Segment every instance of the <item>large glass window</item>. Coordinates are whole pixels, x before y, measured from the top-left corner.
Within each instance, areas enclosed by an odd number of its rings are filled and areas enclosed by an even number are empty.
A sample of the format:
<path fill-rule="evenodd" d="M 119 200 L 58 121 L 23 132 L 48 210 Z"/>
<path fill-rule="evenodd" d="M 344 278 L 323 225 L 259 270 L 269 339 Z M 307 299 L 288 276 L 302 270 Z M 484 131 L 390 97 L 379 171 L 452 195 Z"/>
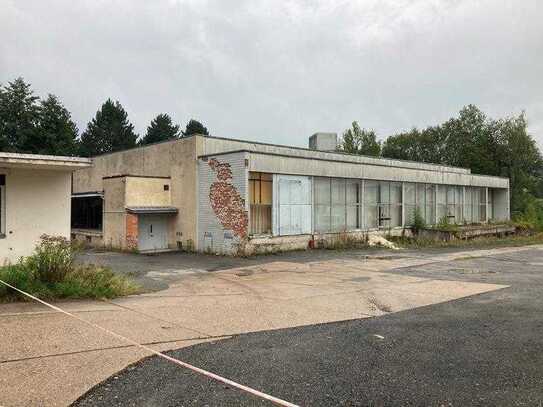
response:
<path fill-rule="evenodd" d="M 447 186 L 445 185 L 436 185 L 437 191 L 437 220 L 438 222 L 445 218 L 447 215 Z"/>
<path fill-rule="evenodd" d="M 373 229 L 379 227 L 378 201 L 379 203 L 379 185 L 377 181 L 370 181 L 366 180 L 364 183 L 364 225 L 366 229 Z"/>
<path fill-rule="evenodd" d="M 465 223 L 472 223 L 473 221 L 472 200 L 472 188 L 470 187 L 465 187 L 464 190 L 464 204 L 463 219 Z"/>
<path fill-rule="evenodd" d="M 391 182 L 390 185 L 390 227 L 398 227 L 402 225 L 402 184 L 398 182 Z"/>
<path fill-rule="evenodd" d="M 416 184 L 410 183 L 404 183 L 404 200 L 403 202 L 405 207 L 404 211 L 406 219 L 405 224 L 408 225 L 412 225 L 414 222 L 414 217 L 416 205 Z"/>
<path fill-rule="evenodd" d="M 346 199 L 345 195 L 346 189 L 346 184 L 344 179 L 331 179 L 331 230 L 334 232 L 338 232 L 345 231 L 346 227 Z"/>
<path fill-rule="evenodd" d="M 425 220 L 428 225 L 434 225 L 436 222 L 435 188 L 435 185 L 431 184 L 425 184 Z"/>
<path fill-rule="evenodd" d="M 91 196 L 88 195 L 84 196 L 72 196 L 71 215 L 71 227 L 75 229 L 102 230 L 103 210 L 103 199 L 101 195 L 93 195 Z"/>
<path fill-rule="evenodd" d="M 249 192 L 250 214 L 250 235 L 267 234 L 271 234 L 272 230 L 272 202 L 273 178 L 272 174 L 256 172 L 249 172 Z"/>
<path fill-rule="evenodd" d="M 361 185 L 360 181 L 356 180 L 346 180 L 346 224 L 347 230 L 355 230 L 361 228 L 361 221 L 360 217 L 361 213 Z"/>
<path fill-rule="evenodd" d="M 329 232 L 331 228 L 331 178 L 314 178 L 314 227 L 315 231 L 320 233 Z"/>
<path fill-rule="evenodd" d="M 479 190 L 479 208 L 480 206 L 479 215 L 479 222 L 484 222 L 486 221 L 487 201 L 487 188 L 478 188 Z"/>

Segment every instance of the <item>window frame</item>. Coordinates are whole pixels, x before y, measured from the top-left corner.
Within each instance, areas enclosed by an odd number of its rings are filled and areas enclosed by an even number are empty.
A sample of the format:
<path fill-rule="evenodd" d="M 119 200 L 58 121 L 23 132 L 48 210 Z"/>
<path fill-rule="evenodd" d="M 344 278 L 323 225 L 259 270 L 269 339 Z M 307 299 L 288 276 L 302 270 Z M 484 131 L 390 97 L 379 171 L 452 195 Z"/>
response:
<path fill-rule="evenodd" d="M 273 185 L 273 174 L 269 173 L 257 172 L 250 171 L 248 175 L 248 185 L 249 217 L 249 236 L 269 236 L 273 235 L 273 204 L 274 200 Z M 269 218 L 268 222 L 269 226 L 269 230 L 265 232 L 259 232 L 255 233 L 256 225 L 254 225 L 254 219 L 253 212 L 259 210 L 257 211 L 265 210 L 269 211 Z M 264 183 L 269 183 L 269 190 L 270 196 L 269 203 L 262 203 L 262 193 L 263 189 L 262 187 Z M 258 200 L 255 195 L 255 191 L 258 182 Z"/>

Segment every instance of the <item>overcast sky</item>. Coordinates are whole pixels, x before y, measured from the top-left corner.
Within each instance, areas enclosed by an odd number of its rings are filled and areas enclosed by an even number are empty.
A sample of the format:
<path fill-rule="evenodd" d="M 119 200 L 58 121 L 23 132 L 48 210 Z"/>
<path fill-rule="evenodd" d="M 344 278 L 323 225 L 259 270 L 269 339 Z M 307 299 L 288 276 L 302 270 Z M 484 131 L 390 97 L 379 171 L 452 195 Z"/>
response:
<path fill-rule="evenodd" d="M 52 92 L 60 96 L 82 132 L 101 104 L 109 97 L 120 101 L 140 135 L 156 113 L 167 112 L 183 126 L 190 117 L 201 120 L 213 135 L 301 146 L 306 146 L 308 136 L 317 131 L 342 132 L 355 119 L 364 127 L 375 129 L 381 139 L 397 131 L 439 123 L 455 115 L 465 104 L 474 103 L 491 116 L 515 115 L 526 110 L 531 134 L 543 145 L 543 3 L 537 0 L 435 1 L 285 1 L 231 0 L 204 1 L 180 0 L 127 1 L 77 0 L 53 1 L 0 0 L 0 82 L 4 83 L 21 75 L 30 83 L 40 97 Z"/>

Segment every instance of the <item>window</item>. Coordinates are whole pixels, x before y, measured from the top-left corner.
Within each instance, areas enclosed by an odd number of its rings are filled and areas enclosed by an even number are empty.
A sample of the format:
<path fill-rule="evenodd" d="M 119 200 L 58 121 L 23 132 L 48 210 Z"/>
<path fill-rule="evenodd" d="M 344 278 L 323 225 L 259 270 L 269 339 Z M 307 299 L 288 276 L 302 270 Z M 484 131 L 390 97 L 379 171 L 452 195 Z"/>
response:
<path fill-rule="evenodd" d="M 329 232 L 331 229 L 331 178 L 322 178 L 314 177 L 314 228 L 316 232 L 321 233 Z"/>
<path fill-rule="evenodd" d="M 412 225 L 414 222 L 414 217 L 416 205 L 416 184 L 410 183 L 404 183 L 404 190 L 405 194 L 404 198 L 405 212 L 405 218 L 406 216 L 405 225 Z"/>
<path fill-rule="evenodd" d="M 345 186 L 346 184 L 344 179 L 331 179 L 331 231 L 338 232 L 345 231 L 346 227 L 346 207 Z"/>
<path fill-rule="evenodd" d="M 484 188 L 478 188 L 479 190 L 479 208 L 480 206 L 479 215 L 479 222 L 486 222 L 487 202 L 487 188 L 482 187 Z"/>
<path fill-rule="evenodd" d="M 103 208 L 103 196 L 95 194 L 90 196 L 72 197 L 71 220 L 71 227 L 77 229 L 102 230 Z"/>
<path fill-rule="evenodd" d="M 346 226 L 347 230 L 356 230 L 361 228 L 361 221 L 360 217 L 361 211 L 361 186 L 360 181 L 356 180 L 346 180 Z"/>
<path fill-rule="evenodd" d="M 492 189 L 488 189 L 487 197 L 488 207 L 488 219 L 493 220 L 494 218 L 494 207 L 493 200 L 494 202 L 493 195 L 493 191 Z"/>
<path fill-rule="evenodd" d="M 378 227 L 379 223 L 378 207 L 379 195 L 379 186 L 378 182 L 374 181 L 364 181 L 364 225 L 366 229 L 374 229 Z"/>
<path fill-rule="evenodd" d="M 455 189 L 455 223 L 459 224 L 463 223 L 463 189 L 465 189 L 461 186 L 456 186 Z"/>
<path fill-rule="evenodd" d="M 435 197 L 435 192 L 436 186 L 431 184 L 425 184 L 425 220 L 428 225 L 434 225 L 436 222 Z"/>
<path fill-rule="evenodd" d="M 398 182 L 390 182 L 390 227 L 398 227 L 402 225 L 402 184 Z"/>
<path fill-rule="evenodd" d="M 0 236 L 5 236 L 6 231 L 5 228 L 6 218 L 5 211 L 6 213 L 5 186 L 5 178 L 6 178 L 4 174 L 0 174 Z"/>
<path fill-rule="evenodd" d="M 250 214 L 250 235 L 271 234 L 272 230 L 272 194 L 273 178 L 272 174 L 253 172 L 249 172 L 249 192 Z"/>
<path fill-rule="evenodd" d="M 471 223 L 473 222 L 472 199 L 472 188 L 470 187 L 465 187 L 464 196 L 464 206 L 463 219 L 465 223 Z"/>
<path fill-rule="evenodd" d="M 447 186 L 445 185 L 437 185 L 437 221 L 439 222 L 443 219 L 447 217 Z"/>

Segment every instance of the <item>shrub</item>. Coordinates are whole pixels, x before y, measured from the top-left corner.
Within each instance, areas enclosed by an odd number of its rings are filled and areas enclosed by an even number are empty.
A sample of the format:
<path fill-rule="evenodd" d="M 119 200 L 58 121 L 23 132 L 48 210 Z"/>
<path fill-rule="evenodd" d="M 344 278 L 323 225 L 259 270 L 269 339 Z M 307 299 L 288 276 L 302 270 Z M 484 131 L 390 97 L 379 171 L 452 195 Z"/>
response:
<path fill-rule="evenodd" d="M 43 299 L 66 298 L 109 298 L 137 293 L 140 288 L 126 277 L 115 274 L 111 269 L 92 265 L 74 265 L 76 250 L 66 239 L 58 237 L 42 236 L 41 240 L 32 255 L 21 259 L 18 263 L 0 269 L 0 279 L 17 288 Z M 0 300 L 8 301 L 18 299 L 29 299 L 6 285 L 0 284 Z"/>
<path fill-rule="evenodd" d="M 543 231 L 543 202 L 541 199 L 537 199 L 531 196 L 527 195 L 526 200 L 524 211 L 514 217 L 514 223 L 517 228 L 522 231 L 529 231 L 533 230 L 538 231 Z"/>
<path fill-rule="evenodd" d="M 416 207 L 414 211 L 414 218 L 412 228 L 413 233 L 416 235 L 423 229 L 426 227 L 426 223 L 421 213 L 420 208 Z"/>
<path fill-rule="evenodd" d="M 50 283 L 58 282 L 63 280 L 68 272 L 72 269 L 76 252 L 74 248 L 66 238 L 46 235 L 42 235 L 40 242 L 35 249 L 34 253 L 21 261 L 22 265 L 29 270 L 35 273 L 36 278 L 43 282 Z"/>

